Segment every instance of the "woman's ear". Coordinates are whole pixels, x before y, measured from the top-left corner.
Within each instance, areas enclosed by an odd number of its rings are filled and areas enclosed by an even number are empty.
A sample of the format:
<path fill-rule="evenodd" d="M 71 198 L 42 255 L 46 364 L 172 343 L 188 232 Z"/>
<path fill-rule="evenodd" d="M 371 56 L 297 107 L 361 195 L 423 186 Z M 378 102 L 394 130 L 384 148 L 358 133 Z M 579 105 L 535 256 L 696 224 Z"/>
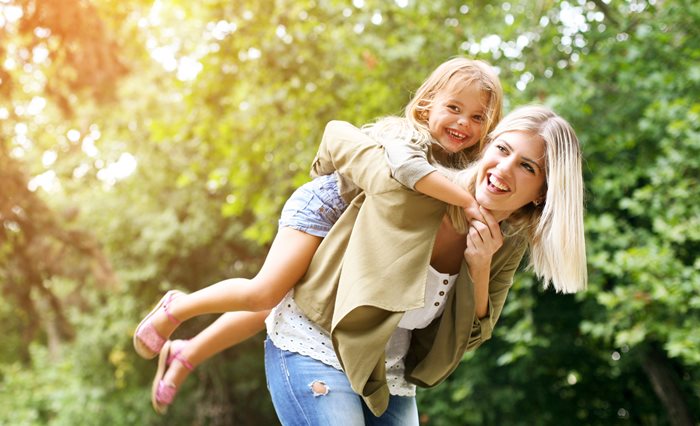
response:
<path fill-rule="evenodd" d="M 543 204 L 545 201 L 545 196 L 543 195 L 533 201 L 533 203 L 535 206 L 539 206 Z"/>

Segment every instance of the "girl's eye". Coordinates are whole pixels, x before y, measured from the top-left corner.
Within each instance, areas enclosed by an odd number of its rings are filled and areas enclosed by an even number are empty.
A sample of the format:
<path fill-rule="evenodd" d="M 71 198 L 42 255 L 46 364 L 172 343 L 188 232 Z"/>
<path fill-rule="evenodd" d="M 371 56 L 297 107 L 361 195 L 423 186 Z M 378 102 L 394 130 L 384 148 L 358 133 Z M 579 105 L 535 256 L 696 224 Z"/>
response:
<path fill-rule="evenodd" d="M 477 122 L 480 123 L 484 122 L 485 118 L 483 116 L 477 115 L 476 117 L 475 115 L 473 119 Z"/>
<path fill-rule="evenodd" d="M 454 105 L 447 105 L 447 108 L 453 112 L 460 112 L 460 110 L 458 106 Z"/>

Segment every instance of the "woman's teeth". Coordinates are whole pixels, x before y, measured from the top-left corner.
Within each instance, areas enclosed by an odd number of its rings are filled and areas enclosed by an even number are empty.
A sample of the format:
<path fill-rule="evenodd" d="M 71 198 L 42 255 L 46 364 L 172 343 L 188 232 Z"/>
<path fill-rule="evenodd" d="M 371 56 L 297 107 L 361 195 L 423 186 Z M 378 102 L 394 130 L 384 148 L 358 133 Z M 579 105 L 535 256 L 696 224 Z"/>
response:
<path fill-rule="evenodd" d="M 509 187 L 504 183 L 501 182 L 497 177 L 493 175 L 489 175 L 489 180 L 488 178 L 489 183 L 497 189 L 501 191 L 509 191 Z"/>

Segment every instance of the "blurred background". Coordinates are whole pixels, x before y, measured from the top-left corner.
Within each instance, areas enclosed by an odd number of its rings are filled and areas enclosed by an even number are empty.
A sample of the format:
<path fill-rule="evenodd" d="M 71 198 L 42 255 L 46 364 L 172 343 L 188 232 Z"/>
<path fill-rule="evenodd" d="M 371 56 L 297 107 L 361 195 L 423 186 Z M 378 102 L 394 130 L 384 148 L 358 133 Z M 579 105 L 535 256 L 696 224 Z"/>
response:
<path fill-rule="evenodd" d="M 339 118 L 360 125 L 385 115 L 400 114 L 414 91 L 438 64 L 455 55 L 484 59 L 498 68 L 506 94 L 506 112 L 531 101 L 551 106 L 574 124 L 584 149 L 587 212 L 586 225 L 590 283 L 588 292 L 565 296 L 546 291 L 526 270 L 519 273 L 492 341 L 466 356 L 460 368 L 442 385 L 418 394 L 422 423 L 432 425 L 697 425 L 700 413 L 700 3 L 690 0 L 451 1 L 381 0 L 0 0 L 0 335 L 0 425 L 253 425 L 277 423 L 264 382 L 261 335 L 196 368 L 166 416 L 158 417 L 150 407 L 150 386 L 156 363 L 138 358 L 130 346 L 133 328 L 166 289 L 195 290 L 225 277 L 250 276 L 258 269 L 276 229 L 280 208 L 293 189 L 308 180 L 308 170 L 326 121 Z M 205 317 L 177 330 L 176 337 L 190 336 L 214 319 Z"/>

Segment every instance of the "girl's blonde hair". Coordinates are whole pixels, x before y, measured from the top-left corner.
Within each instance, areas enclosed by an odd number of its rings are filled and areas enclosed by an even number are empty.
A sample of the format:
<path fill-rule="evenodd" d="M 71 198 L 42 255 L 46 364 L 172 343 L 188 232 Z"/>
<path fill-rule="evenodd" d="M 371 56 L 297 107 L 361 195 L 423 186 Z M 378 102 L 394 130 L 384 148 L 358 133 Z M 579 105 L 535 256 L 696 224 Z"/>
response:
<path fill-rule="evenodd" d="M 438 94 L 445 90 L 459 91 L 464 87 L 474 84 L 478 85 L 479 89 L 489 97 L 485 107 L 485 118 L 476 152 L 480 152 L 483 147 L 486 135 L 492 131 L 501 118 L 502 113 L 503 91 L 497 74 L 491 65 L 481 60 L 474 60 L 462 57 L 455 57 L 438 66 L 417 90 L 405 109 L 405 116 L 412 125 L 429 141 L 433 140 L 428 125 L 428 114 Z M 452 162 L 449 166 L 463 168 L 474 158 L 473 149 L 472 154 L 462 151 L 452 156 Z"/>
<path fill-rule="evenodd" d="M 485 117 L 479 141 L 478 149 L 468 149 L 449 156 L 449 164 L 442 165 L 457 168 L 464 168 L 476 157 L 483 147 L 486 135 L 492 131 L 501 118 L 502 111 L 503 93 L 499 78 L 492 67 L 487 62 L 458 57 L 449 60 L 438 66 L 417 90 L 405 109 L 405 117 L 384 117 L 373 123 L 363 126 L 363 130 L 376 139 L 381 140 L 411 140 L 419 144 L 431 145 L 435 141 L 430 132 L 428 125 L 428 114 L 437 95 L 444 90 L 460 90 L 464 87 L 475 84 L 488 98 L 484 113 Z"/>
<path fill-rule="evenodd" d="M 527 232 L 530 248 L 530 267 L 544 283 L 546 289 L 551 283 L 557 292 L 570 293 L 585 289 L 587 285 L 587 275 L 585 241 L 583 222 L 583 199 L 582 156 L 579 142 L 574 131 L 567 121 L 546 107 L 532 105 L 519 108 L 510 113 L 500 122 L 489 136 L 489 141 L 493 141 L 502 134 L 515 131 L 527 133 L 540 138 L 545 144 L 545 175 L 546 195 L 543 204 L 530 203 L 515 211 L 506 221 L 505 232 L 514 233 L 523 230 Z M 452 179 L 459 185 L 474 192 L 478 160 L 467 169 L 453 173 Z M 448 213 L 456 228 L 463 233 L 468 227 L 462 208 L 448 206 Z"/>

